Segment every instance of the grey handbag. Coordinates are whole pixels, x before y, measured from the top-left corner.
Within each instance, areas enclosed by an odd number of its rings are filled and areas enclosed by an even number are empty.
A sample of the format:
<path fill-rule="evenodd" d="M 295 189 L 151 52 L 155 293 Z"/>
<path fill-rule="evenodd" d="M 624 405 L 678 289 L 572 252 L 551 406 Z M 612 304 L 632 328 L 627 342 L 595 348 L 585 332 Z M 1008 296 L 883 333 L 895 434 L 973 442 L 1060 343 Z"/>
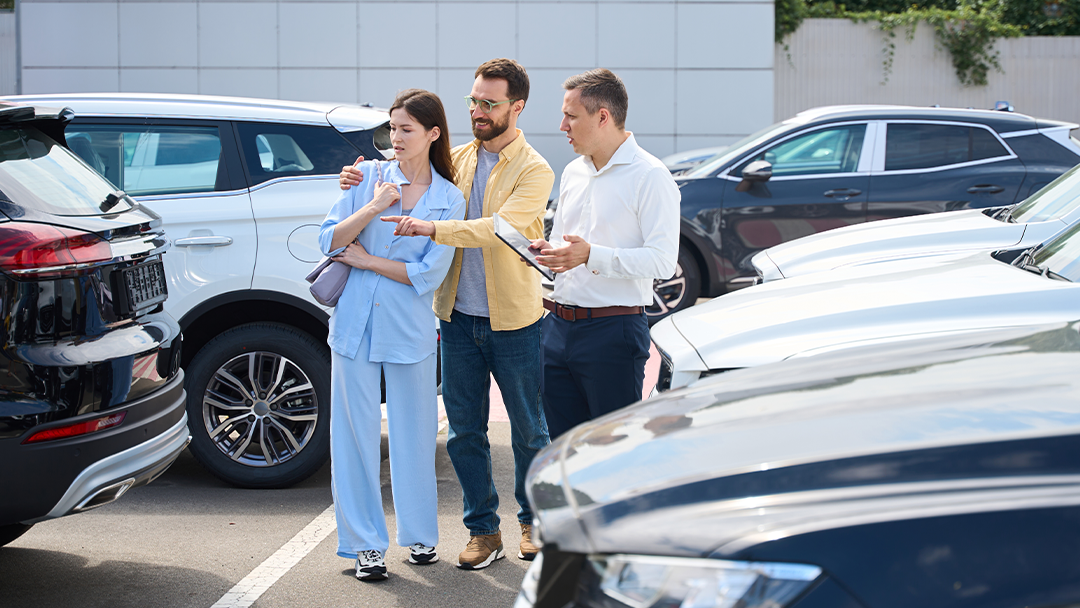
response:
<path fill-rule="evenodd" d="M 321 304 L 332 307 L 336 306 L 337 302 L 343 291 L 350 273 L 351 267 L 346 264 L 334 260 L 328 256 L 312 272 L 305 277 L 310 284 L 309 289 L 315 300 Z"/>

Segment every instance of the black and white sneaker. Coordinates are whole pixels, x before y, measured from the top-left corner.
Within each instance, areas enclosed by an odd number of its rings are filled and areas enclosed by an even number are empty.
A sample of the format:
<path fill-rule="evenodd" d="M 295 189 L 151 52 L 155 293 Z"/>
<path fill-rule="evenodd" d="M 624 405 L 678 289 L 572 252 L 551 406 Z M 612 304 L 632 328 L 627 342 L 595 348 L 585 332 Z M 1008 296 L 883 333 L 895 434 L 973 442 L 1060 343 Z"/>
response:
<path fill-rule="evenodd" d="M 377 550 L 366 550 L 358 554 L 355 572 L 356 578 L 362 581 L 370 581 L 383 580 L 387 579 L 387 570 L 385 566 L 383 555 Z"/>
<path fill-rule="evenodd" d="M 423 565 L 432 564 L 438 561 L 439 559 L 434 547 L 429 547 L 419 543 L 415 543 L 409 547 L 410 552 L 409 559 L 409 563 L 417 565 Z"/>

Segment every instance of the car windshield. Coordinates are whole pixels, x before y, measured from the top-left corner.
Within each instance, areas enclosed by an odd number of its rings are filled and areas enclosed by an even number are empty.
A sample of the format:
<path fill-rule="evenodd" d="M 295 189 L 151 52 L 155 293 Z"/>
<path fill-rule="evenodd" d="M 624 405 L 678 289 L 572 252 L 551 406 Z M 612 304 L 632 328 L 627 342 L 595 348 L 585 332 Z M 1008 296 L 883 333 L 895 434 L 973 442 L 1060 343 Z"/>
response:
<path fill-rule="evenodd" d="M 686 173 L 686 177 L 707 177 L 748 150 L 770 139 L 779 133 L 790 129 L 792 125 L 790 120 L 769 126 L 738 141 L 717 155 L 703 162 L 693 169 Z"/>
<path fill-rule="evenodd" d="M 1080 222 L 1063 231 L 1037 249 L 1032 255 L 1031 264 L 1036 267 L 1041 268 L 1074 282 L 1080 281 Z"/>
<path fill-rule="evenodd" d="M 1014 222 L 1021 223 L 1041 222 L 1062 218 L 1080 206 L 1080 164 L 1060 176 L 1048 185 L 1014 207 L 1009 215 Z"/>
<path fill-rule="evenodd" d="M 0 199 L 19 206 L 57 215 L 76 216 L 100 215 L 106 210 L 113 213 L 130 209 L 130 203 L 116 197 L 112 185 L 88 167 L 70 151 L 36 129 L 24 128 L 0 129 Z"/>

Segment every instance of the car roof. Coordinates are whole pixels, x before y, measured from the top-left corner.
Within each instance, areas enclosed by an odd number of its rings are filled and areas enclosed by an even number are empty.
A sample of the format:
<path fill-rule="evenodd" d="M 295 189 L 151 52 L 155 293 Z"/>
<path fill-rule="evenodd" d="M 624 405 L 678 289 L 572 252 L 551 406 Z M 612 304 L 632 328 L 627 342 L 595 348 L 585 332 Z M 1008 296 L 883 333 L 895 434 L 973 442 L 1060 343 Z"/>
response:
<path fill-rule="evenodd" d="M 328 122 L 343 132 L 376 128 L 388 121 L 386 110 L 363 106 L 324 102 L 303 102 L 253 98 L 195 95 L 133 93 L 81 93 L 15 96 L 0 98 L 5 101 L 71 107 L 78 116 L 113 116 L 267 121 L 326 125 Z"/>
<path fill-rule="evenodd" d="M 924 107 L 893 105 L 838 105 L 813 108 L 799 113 L 790 121 L 800 123 L 833 122 L 843 120 L 865 119 L 888 120 L 928 120 L 970 122 L 975 122 L 988 125 L 1000 133 L 1006 133 L 1037 128 L 1036 119 L 1024 114 L 991 110 L 935 107 Z M 1056 121 L 1039 120 L 1047 126 Z M 1066 126 L 1066 122 L 1059 125 Z"/>

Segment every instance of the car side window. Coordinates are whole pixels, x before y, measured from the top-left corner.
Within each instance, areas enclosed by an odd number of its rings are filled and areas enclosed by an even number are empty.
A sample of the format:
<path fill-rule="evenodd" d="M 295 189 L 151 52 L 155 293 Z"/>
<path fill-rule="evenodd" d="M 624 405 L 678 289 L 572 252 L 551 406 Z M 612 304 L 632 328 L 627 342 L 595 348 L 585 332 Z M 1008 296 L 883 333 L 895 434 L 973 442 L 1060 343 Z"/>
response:
<path fill-rule="evenodd" d="M 754 156 L 743 163 L 736 172 L 736 176 L 740 175 L 745 166 L 756 160 L 764 160 L 772 164 L 772 177 L 811 175 L 855 172 L 858 166 L 866 128 L 866 124 L 858 124 L 819 129 L 790 138 Z"/>
<path fill-rule="evenodd" d="M 246 167 L 254 185 L 274 178 L 308 175 L 336 175 L 344 165 L 353 163 L 360 152 L 334 129 L 329 127 L 242 122 L 237 124 Z"/>
<path fill-rule="evenodd" d="M 131 125 L 74 124 L 68 127 L 65 134 L 71 149 L 118 188 L 133 196 L 209 192 L 215 191 L 222 180 L 221 142 L 218 128 L 198 126 L 187 127 Z"/>
<path fill-rule="evenodd" d="M 1009 156 L 1009 152 L 988 130 L 978 127 L 955 125 L 893 123 L 888 125 L 886 134 L 885 171 L 933 168 L 999 157 Z"/>

